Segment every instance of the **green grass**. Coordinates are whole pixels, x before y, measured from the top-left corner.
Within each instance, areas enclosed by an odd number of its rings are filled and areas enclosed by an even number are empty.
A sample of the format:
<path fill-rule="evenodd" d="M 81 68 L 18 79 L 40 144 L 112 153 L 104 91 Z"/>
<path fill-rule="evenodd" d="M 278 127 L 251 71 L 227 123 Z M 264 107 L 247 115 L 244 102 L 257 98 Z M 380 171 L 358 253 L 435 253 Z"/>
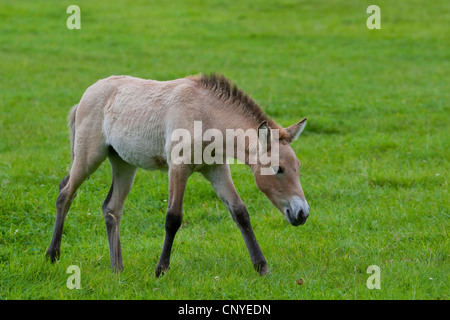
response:
<path fill-rule="evenodd" d="M 0 1 L 0 299 L 449 299 L 449 162 L 450 158 L 449 1 L 376 1 L 381 9 L 381 30 L 366 29 L 368 1 L 184 1 L 156 2 L 142 1 L 76 1 L 81 8 L 82 30 L 67 30 L 66 25 L 68 1 Z M 166 173 L 139 171 L 133 190 L 127 200 L 120 230 L 125 270 L 119 276 L 110 272 L 108 246 L 101 206 L 110 186 L 111 172 L 107 162 L 81 187 L 65 222 L 61 260 L 53 265 L 43 259 L 52 234 L 59 181 L 66 175 L 71 164 L 66 115 L 91 83 L 115 73 L 164 80 L 207 71 L 223 72 L 254 98 L 276 121 L 286 126 L 307 115 L 309 122 L 303 134 L 293 146 L 302 163 L 301 179 L 311 210 L 307 224 L 293 228 L 256 188 L 250 169 L 241 165 L 231 166 L 236 186 L 249 210 L 255 232 L 272 272 L 270 276 L 260 277 L 253 270 L 244 242 L 231 217 L 205 180 L 198 175 L 191 177 L 185 198 L 183 224 L 175 240 L 170 271 L 157 280 L 153 273 L 162 248 L 168 189 Z M 68 265 L 80 265 L 82 290 L 69 290 L 66 285 Z M 368 290 L 366 267 L 377 264 L 381 269 L 381 290 Z"/>

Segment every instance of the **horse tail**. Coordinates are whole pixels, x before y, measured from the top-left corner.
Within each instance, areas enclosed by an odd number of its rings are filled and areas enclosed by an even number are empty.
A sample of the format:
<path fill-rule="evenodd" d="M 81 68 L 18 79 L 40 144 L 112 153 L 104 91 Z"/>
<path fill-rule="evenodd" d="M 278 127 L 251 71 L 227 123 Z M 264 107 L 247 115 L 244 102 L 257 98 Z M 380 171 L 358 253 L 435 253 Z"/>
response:
<path fill-rule="evenodd" d="M 71 156 L 73 162 L 74 157 L 74 153 L 75 133 L 75 127 L 76 117 L 76 113 L 78 106 L 78 104 L 75 104 L 70 111 L 68 118 L 68 124 L 70 131 L 71 151 Z"/>

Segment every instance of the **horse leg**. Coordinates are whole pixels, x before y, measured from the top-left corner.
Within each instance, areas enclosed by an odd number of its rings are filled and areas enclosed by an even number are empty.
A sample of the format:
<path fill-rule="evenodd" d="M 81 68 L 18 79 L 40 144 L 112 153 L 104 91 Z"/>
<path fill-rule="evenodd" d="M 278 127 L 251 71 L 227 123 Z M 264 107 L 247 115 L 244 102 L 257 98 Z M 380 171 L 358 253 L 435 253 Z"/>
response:
<path fill-rule="evenodd" d="M 177 231 L 181 225 L 183 216 L 182 207 L 183 198 L 187 181 L 191 173 L 189 168 L 181 165 L 179 166 L 172 165 L 169 169 L 169 201 L 165 224 L 165 238 L 161 255 L 155 271 L 157 277 L 169 270 L 170 257 L 173 241 Z"/>
<path fill-rule="evenodd" d="M 66 186 L 68 181 L 70 177 L 70 175 L 68 175 L 60 182 L 59 187 L 59 191 L 60 193 L 62 189 Z"/>
<path fill-rule="evenodd" d="M 56 208 L 57 214 L 51 243 L 46 254 L 53 263 L 60 255 L 60 246 L 65 218 L 78 189 L 81 185 L 99 166 L 105 159 L 108 153 L 108 149 L 104 142 L 101 129 L 96 131 L 98 119 L 94 118 L 86 118 L 82 125 L 73 130 L 74 136 L 71 137 L 73 150 L 73 163 L 69 175 L 62 180 L 59 186 L 59 193 L 56 203 Z"/>
<path fill-rule="evenodd" d="M 261 276 L 269 273 L 269 271 L 266 260 L 260 248 L 253 231 L 250 221 L 250 217 L 245 205 L 237 193 L 232 180 L 228 164 L 212 167 L 203 173 L 204 177 L 209 180 L 220 199 L 225 203 L 230 212 L 233 219 L 240 230 L 248 250 L 250 257 L 255 269 Z"/>
<path fill-rule="evenodd" d="M 57 212 L 53 235 L 51 242 L 46 254 L 49 259 L 53 262 L 60 258 L 60 248 L 65 218 L 78 189 L 81 185 L 98 167 L 102 163 L 106 157 L 106 153 L 105 150 L 96 150 L 96 152 L 88 157 L 75 157 L 71 170 L 69 175 L 62 180 L 59 186 L 60 191 L 56 203 L 56 208 Z"/>
<path fill-rule="evenodd" d="M 128 194 L 132 187 L 136 173 L 137 168 L 127 163 L 118 156 L 116 152 L 111 152 L 108 157 L 112 167 L 113 177 L 112 184 L 107 196 L 102 206 L 108 237 L 110 256 L 111 268 L 117 272 L 123 269 L 120 240 L 120 225 L 123 209 L 123 205 Z"/>

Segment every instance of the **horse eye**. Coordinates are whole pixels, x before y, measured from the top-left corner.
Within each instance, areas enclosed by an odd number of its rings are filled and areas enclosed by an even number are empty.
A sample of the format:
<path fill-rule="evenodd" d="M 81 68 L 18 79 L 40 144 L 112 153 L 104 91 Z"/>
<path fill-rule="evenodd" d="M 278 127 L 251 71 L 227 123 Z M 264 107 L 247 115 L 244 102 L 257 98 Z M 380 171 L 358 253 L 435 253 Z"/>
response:
<path fill-rule="evenodd" d="M 277 174 L 281 174 L 285 171 L 284 170 L 282 167 L 278 167 Z"/>

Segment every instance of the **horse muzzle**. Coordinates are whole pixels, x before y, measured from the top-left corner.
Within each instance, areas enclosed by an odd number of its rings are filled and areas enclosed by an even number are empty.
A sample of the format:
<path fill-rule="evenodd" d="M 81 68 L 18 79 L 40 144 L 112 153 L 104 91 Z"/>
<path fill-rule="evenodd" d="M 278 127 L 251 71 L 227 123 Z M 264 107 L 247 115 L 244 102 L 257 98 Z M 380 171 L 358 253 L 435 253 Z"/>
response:
<path fill-rule="evenodd" d="M 309 215 L 309 207 L 306 200 L 299 197 L 294 197 L 284 208 L 284 214 L 286 218 L 293 226 L 297 226 L 301 225 L 305 223 Z"/>

